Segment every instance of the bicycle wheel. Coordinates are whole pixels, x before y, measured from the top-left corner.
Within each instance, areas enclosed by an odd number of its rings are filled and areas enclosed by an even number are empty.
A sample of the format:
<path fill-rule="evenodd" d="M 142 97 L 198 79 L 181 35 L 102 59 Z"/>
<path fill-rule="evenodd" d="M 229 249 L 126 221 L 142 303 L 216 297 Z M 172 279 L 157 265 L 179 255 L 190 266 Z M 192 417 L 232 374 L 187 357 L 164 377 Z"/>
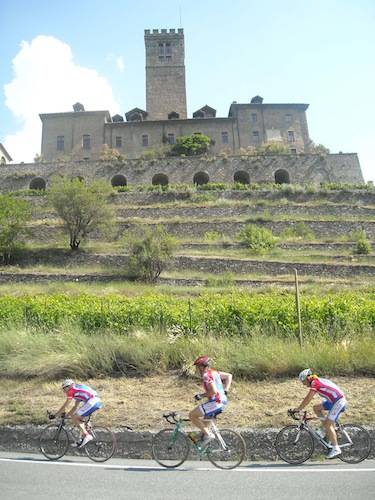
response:
<path fill-rule="evenodd" d="M 88 442 L 84 448 L 86 454 L 89 458 L 95 462 L 104 462 L 108 460 L 112 457 L 116 450 L 117 442 L 114 433 L 109 429 L 105 427 L 100 426 L 96 426 L 92 428 L 90 432 L 93 437 L 93 440 Z"/>
<path fill-rule="evenodd" d="M 338 457 L 343 461 L 352 464 L 358 463 L 366 459 L 370 453 L 371 447 L 371 440 L 368 431 L 359 425 L 351 424 L 343 424 L 336 430 L 338 442 L 342 452 Z M 349 444 L 351 440 L 353 444 Z"/>
<path fill-rule="evenodd" d="M 152 442 L 152 455 L 156 462 L 162 466 L 168 468 L 174 468 L 179 466 L 187 459 L 190 448 L 190 443 L 188 437 L 183 433 L 175 429 L 168 429 L 163 429 L 154 435 Z"/>
<path fill-rule="evenodd" d="M 68 449 L 69 445 L 69 437 L 68 433 L 65 428 L 62 427 L 58 424 L 50 424 L 42 430 L 39 439 L 39 446 L 40 450 L 45 457 L 50 460 L 57 460 L 63 456 L 64 456 Z"/>
<path fill-rule="evenodd" d="M 292 464 L 300 464 L 308 460 L 314 452 L 314 440 L 310 433 L 305 428 L 301 428 L 297 425 L 290 425 L 283 428 L 278 434 L 275 441 L 275 445 L 276 451 L 279 457 L 286 462 Z"/>
<path fill-rule="evenodd" d="M 246 450 L 245 441 L 239 433 L 229 429 L 223 429 L 219 431 L 219 435 L 215 437 L 215 440 L 211 441 L 208 446 L 206 451 L 208 459 L 212 464 L 221 469 L 232 469 L 240 465 L 245 458 Z"/>

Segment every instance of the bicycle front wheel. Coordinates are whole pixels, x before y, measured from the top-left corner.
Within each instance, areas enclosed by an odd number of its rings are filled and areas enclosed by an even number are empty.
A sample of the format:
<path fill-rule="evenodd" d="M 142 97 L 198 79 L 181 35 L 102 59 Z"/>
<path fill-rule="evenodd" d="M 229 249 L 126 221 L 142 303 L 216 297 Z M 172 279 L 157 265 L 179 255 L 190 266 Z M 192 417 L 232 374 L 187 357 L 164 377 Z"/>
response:
<path fill-rule="evenodd" d="M 187 459 L 190 448 L 190 443 L 186 435 L 176 429 L 163 429 L 154 435 L 152 442 L 152 455 L 156 462 L 162 466 L 168 468 L 174 468 L 179 466 Z"/>
<path fill-rule="evenodd" d="M 214 440 L 209 443 L 207 450 L 207 457 L 212 464 L 221 469 L 233 469 L 241 464 L 245 457 L 246 449 L 245 441 L 239 433 L 229 429 L 221 429 L 218 435 L 216 435 Z"/>
<path fill-rule="evenodd" d="M 358 463 L 364 460 L 369 456 L 371 448 L 371 440 L 368 431 L 359 425 L 351 424 L 343 424 L 336 430 L 338 443 L 341 449 L 341 455 L 337 456 L 344 462 L 353 464 Z"/>
<path fill-rule="evenodd" d="M 93 437 L 93 440 L 89 441 L 84 448 L 86 454 L 89 458 L 95 462 L 104 462 L 108 460 L 112 457 L 116 450 L 117 444 L 115 436 L 113 432 L 109 429 L 105 427 L 100 426 L 96 426 L 89 431 Z"/>
<path fill-rule="evenodd" d="M 50 460 L 57 460 L 63 456 L 64 456 L 68 449 L 69 445 L 69 437 L 68 433 L 64 428 L 57 424 L 50 424 L 42 430 L 39 439 L 39 446 L 40 450 L 45 457 Z"/>
<path fill-rule="evenodd" d="M 300 464 L 308 460 L 314 452 L 314 440 L 310 433 L 306 429 L 296 425 L 290 425 L 283 428 L 278 434 L 275 441 L 275 446 L 278 456 L 284 461 L 291 464 Z"/>

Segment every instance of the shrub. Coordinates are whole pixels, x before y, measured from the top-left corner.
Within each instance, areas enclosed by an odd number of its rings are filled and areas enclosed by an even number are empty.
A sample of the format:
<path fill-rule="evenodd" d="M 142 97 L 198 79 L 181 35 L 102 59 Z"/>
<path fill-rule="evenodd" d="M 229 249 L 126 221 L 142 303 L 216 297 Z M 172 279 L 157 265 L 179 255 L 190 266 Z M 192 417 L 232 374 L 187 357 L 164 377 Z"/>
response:
<path fill-rule="evenodd" d="M 367 255 L 371 254 L 372 250 L 372 246 L 368 239 L 367 239 L 365 231 L 362 230 L 358 236 L 356 243 L 355 249 L 355 253 L 361 255 Z"/>
<path fill-rule="evenodd" d="M 173 237 L 166 232 L 163 226 L 157 226 L 153 228 L 139 226 L 139 227 L 130 233 L 127 238 L 126 248 L 129 255 L 129 272 L 132 277 L 138 279 L 145 281 L 154 282 L 165 268 L 173 257 L 175 246 L 175 241 Z"/>
<path fill-rule="evenodd" d="M 27 233 L 27 229 L 25 228 L 25 224 L 31 217 L 31 212 L 28 202 L 8 195 L 0 195 L 0 256 L 4 264 L 6 265 L 10 263 L 15 251 L 20 244 L 19 241 L 21 237 Z"/>
<path fill-rule="evenodd" d="M 248 224 L 239 234 L 239 240 L 243 243 L 251 250 L 255 253 L 261 253 L 266 252 L 270 250 L 276 246 L 277 238 L 273 235 L 272 231 L 265 228 L 262 228 L 252 224 Z"/>

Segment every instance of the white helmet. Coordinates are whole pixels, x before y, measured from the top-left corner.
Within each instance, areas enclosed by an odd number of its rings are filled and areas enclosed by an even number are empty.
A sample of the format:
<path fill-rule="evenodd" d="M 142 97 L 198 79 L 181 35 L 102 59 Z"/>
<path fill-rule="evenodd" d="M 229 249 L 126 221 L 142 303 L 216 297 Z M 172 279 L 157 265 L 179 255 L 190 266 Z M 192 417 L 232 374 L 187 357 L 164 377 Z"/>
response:
<path fill-rule="evenodd" d="M 310 369 L 306 369 L 302 371 L 301 371 L 298 378 L 299 378 L 300 381 L 303 382 L 307 379 L 307 377 L 312 375 L 312 370 Z"/>
<path fill-rule="evenodd" d="M 65 379 L 62 383 L 62 389 L 65 389 L 69 387 L 74 384 L 74 381 L 71 379 Z"/>

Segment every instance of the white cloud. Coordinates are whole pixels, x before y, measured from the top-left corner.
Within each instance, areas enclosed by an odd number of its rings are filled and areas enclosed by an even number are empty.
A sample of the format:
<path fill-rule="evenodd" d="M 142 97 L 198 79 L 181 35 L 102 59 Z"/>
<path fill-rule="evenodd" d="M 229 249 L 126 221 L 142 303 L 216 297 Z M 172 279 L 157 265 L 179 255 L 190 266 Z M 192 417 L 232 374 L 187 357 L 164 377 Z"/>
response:
<path fill-rule="evenodd" d="M 117 69 L 120 73 L 123 73 L 125 68 L 123 56 L 119 55 L 121 56 L 114 55 L 116 54 L 109 53 L 107 56 L 107 60 L 112 62 L 113 61 L 114 61 Z"/>
<path fill-rule="evenodd" d="M 4 139 L 4 145 L 15 162 L 23 161 L 27 162 L 32 161 L 36 153 L 40 153 L 41 141 L 41 124 L 39 113 L 61 112 L 72 111 L 72 105 L 77 101 L 82 103 L 86 110 L 108 110 L 113 114 L 119 111 L 119 106 L 114 97 L 109 82 L 94 70 L 80 66 L 74 63 L 71 48 L 60 40 L 50 36 L 37 36 L 30 43 L 23 41 L 19 52 L 13 60 L 13 80 L 4 86 L 7 106 L 11 111 L 23 124 L 22 129 Z"/>

